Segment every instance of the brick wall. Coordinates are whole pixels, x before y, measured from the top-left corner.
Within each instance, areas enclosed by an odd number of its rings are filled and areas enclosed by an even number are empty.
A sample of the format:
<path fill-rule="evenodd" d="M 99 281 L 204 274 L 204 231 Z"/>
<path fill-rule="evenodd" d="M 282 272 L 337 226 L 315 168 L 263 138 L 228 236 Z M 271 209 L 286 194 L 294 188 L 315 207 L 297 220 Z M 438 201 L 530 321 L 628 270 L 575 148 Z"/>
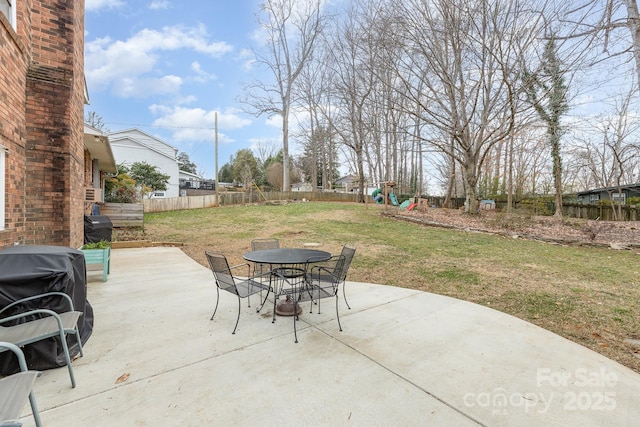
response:
<path fill-rule="evenodd" d="M 21 237 L 24 231 L 24 197 L 25 185 L 24 176 L 25 132 L 26 123 L 24 113 L 25 95 L 25 87 L 28 51 L 20 36 L 13 29 L 4 15 L 0 14 L 0 90 L 0 144 L 6 148 L 5 177 L 5 213 L 4 230 L 0 230 L 0 247 L 13 245 L 17 241 L 21 241 Z"/>
<path fill-rule="evenodd" d="M 84 2 L 76 0 L 27 0 L 17 2 L 17 32 L 0 22 L 0 51 L 2 55 L 0 72 L 0 143 L 8 148 L 6 181 L 6 229 L 0 232 L 0 248 L 19 242 L 23 244 L 46 244 L 78 247 L 83 243 L 84 179 L 83 110 L 84 102 Z"/>

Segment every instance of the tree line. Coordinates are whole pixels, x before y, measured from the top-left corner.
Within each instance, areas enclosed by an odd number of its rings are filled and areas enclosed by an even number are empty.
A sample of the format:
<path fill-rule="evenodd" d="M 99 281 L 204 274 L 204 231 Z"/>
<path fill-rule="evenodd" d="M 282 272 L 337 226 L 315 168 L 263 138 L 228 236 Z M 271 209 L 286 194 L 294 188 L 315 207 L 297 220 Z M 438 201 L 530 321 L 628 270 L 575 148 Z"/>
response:
<path fill-rule="evenodd" d="M 353 0 L 338 10 L 322 0 L 265 0 L 257 17 L 264 43 L 253 48 L 256 67 L 263 72 L 246 84 L 242 100 L 247 111 L 255 115 L 279 116 L 282 120 L 282 148 L 277 159 L 282 167 L 282 189 L 288 189 L 296 172 L 319 188 L 329 188 L 340 165 L 359 177 L 360 188 L 394 180 L 402 193 L 423 194 L 435 190 L 451 197 L 465 196 L 465 211 L 476 213 L 480 197 L 508 197 L 510 207 L 513 199 L 542 194 L 556 194 L 556 215 L 562 215 L 562 194 L 588 188 L 618 186 L 636 181 L 640 176 L 638 130 L 640 123 L 636 113 L 638 69 L 633 64 L 640 56 L 640 24 L 636 0 L 576 1 L 450 0 Z M 247 173 L 249 153 L 238 152 L 223 173 L 239 173 L 232 164 L 239 162 Z M 302 145 L 304 154 L 292 160 L 289 151 L 290 138 Z"/>

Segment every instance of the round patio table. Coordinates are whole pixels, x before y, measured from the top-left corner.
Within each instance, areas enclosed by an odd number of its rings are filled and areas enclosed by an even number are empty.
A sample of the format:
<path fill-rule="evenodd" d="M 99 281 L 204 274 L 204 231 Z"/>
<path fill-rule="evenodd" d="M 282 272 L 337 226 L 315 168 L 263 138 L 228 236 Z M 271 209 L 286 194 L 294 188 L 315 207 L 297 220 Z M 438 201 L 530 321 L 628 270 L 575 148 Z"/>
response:
<path fill-rule="evenodd" d="M 254 251 L 243 254 L 244 259 L 250 262 L 266 264 L 273 266 L 285 266 L 300 265 L 315 262 L 320 262 L 328 260 L 332 255 L 328 252 L 314 249 L 302 248 L 279 248 L 275 249 L 267 249 Z"/>
<path fill-rule="evenodd" d="M 266 249 L 249 252 L 244 254 L 243 258 L 250 262 L 264 264 L 269 264 L 272 271 L 278 271 L 287 279 L 304 277 L 306 272 L 303 267 L 310 263 L 326 261 L 332 257 L 331 253 L 324 251 L 314 249 L 300 248 L 278 248 L 276 249 Z M 275 314 L 286 316 L 294 315 L 296 311 L 300 314 L 301 310 L 300 306 L 292 302 L 288 294 L 285 300 L 278 303 L 274 309 L 274 321 L 275 319 Z M 282 293 L 277 291 L 273 291 L 277 298 Z M 297 310 L 293 307 L 297 305 Z"/>

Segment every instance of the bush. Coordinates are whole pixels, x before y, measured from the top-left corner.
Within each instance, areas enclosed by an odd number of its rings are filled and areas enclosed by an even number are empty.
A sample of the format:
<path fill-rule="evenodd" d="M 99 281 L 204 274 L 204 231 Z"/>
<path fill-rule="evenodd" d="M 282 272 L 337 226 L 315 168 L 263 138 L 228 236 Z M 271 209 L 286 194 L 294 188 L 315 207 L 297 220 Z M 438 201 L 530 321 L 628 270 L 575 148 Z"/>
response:
<path fill-rule="evenodd" d="M 633 205 L 637 206 L 640 205 L 640 197 L 629 197 L 626 201 L 628 205 Z"/>
<path fill-rule="evenodd" d="M 106 249 L 111 247 L 111 243 L 109 241 L 103 240 L 98 241 L 100 242 L 87 243 L 83 245 L 82 249 L 87 249 L 85 250 L 94 249 Z"/>
<path fill-rule="evenodd" d="M 138 191 L 136 187 L 136 183 L 127 173 L 121 173 L 116 177 L 106 179 L 105 190 L 105 202 L 122 203 L 135 203 L 139 201 L 138 195 Z"/>
<path fill-rule="evenodd" d="M 547 198 L 537 198 L 535 199 L 524 199 L 519 203 L 518 207 L 521 209 L 530 211 L 531 215 L 535 215 L 550 216 L 553 214 L 554 204 L 554 200 Z"/>

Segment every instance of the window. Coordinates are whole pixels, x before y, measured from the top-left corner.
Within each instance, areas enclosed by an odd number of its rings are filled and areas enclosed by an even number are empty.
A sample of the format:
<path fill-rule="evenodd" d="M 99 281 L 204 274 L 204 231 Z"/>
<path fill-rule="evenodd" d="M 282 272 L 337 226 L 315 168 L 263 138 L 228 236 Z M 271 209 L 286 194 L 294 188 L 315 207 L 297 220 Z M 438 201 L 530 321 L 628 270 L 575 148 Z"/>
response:
<path fill-rule="evenodd" d="M 6 148 L 0 144 L 0 230 L 5 230 L 5 170 Z"/>
<path fill-rule="evenodd" d="M 16 21 L 15 0 L 0 0 L 0 10 L 6 17 L 14 29 L 16 28 Z"/>
<path fill-rule="evenodd" d="M 599 194 L 591 194 L 589 197 L 589 201 L 592 203 L 597 202 L 600 198 Z"/>
<path fill-rule="evenodd" d="M 621 194 L 617 192 L 616 193 L 612 193 L 612 201 L 616 203 L 619 203 L 623 205 L 626 204 L 626 193 L 623 193 Z"/>

